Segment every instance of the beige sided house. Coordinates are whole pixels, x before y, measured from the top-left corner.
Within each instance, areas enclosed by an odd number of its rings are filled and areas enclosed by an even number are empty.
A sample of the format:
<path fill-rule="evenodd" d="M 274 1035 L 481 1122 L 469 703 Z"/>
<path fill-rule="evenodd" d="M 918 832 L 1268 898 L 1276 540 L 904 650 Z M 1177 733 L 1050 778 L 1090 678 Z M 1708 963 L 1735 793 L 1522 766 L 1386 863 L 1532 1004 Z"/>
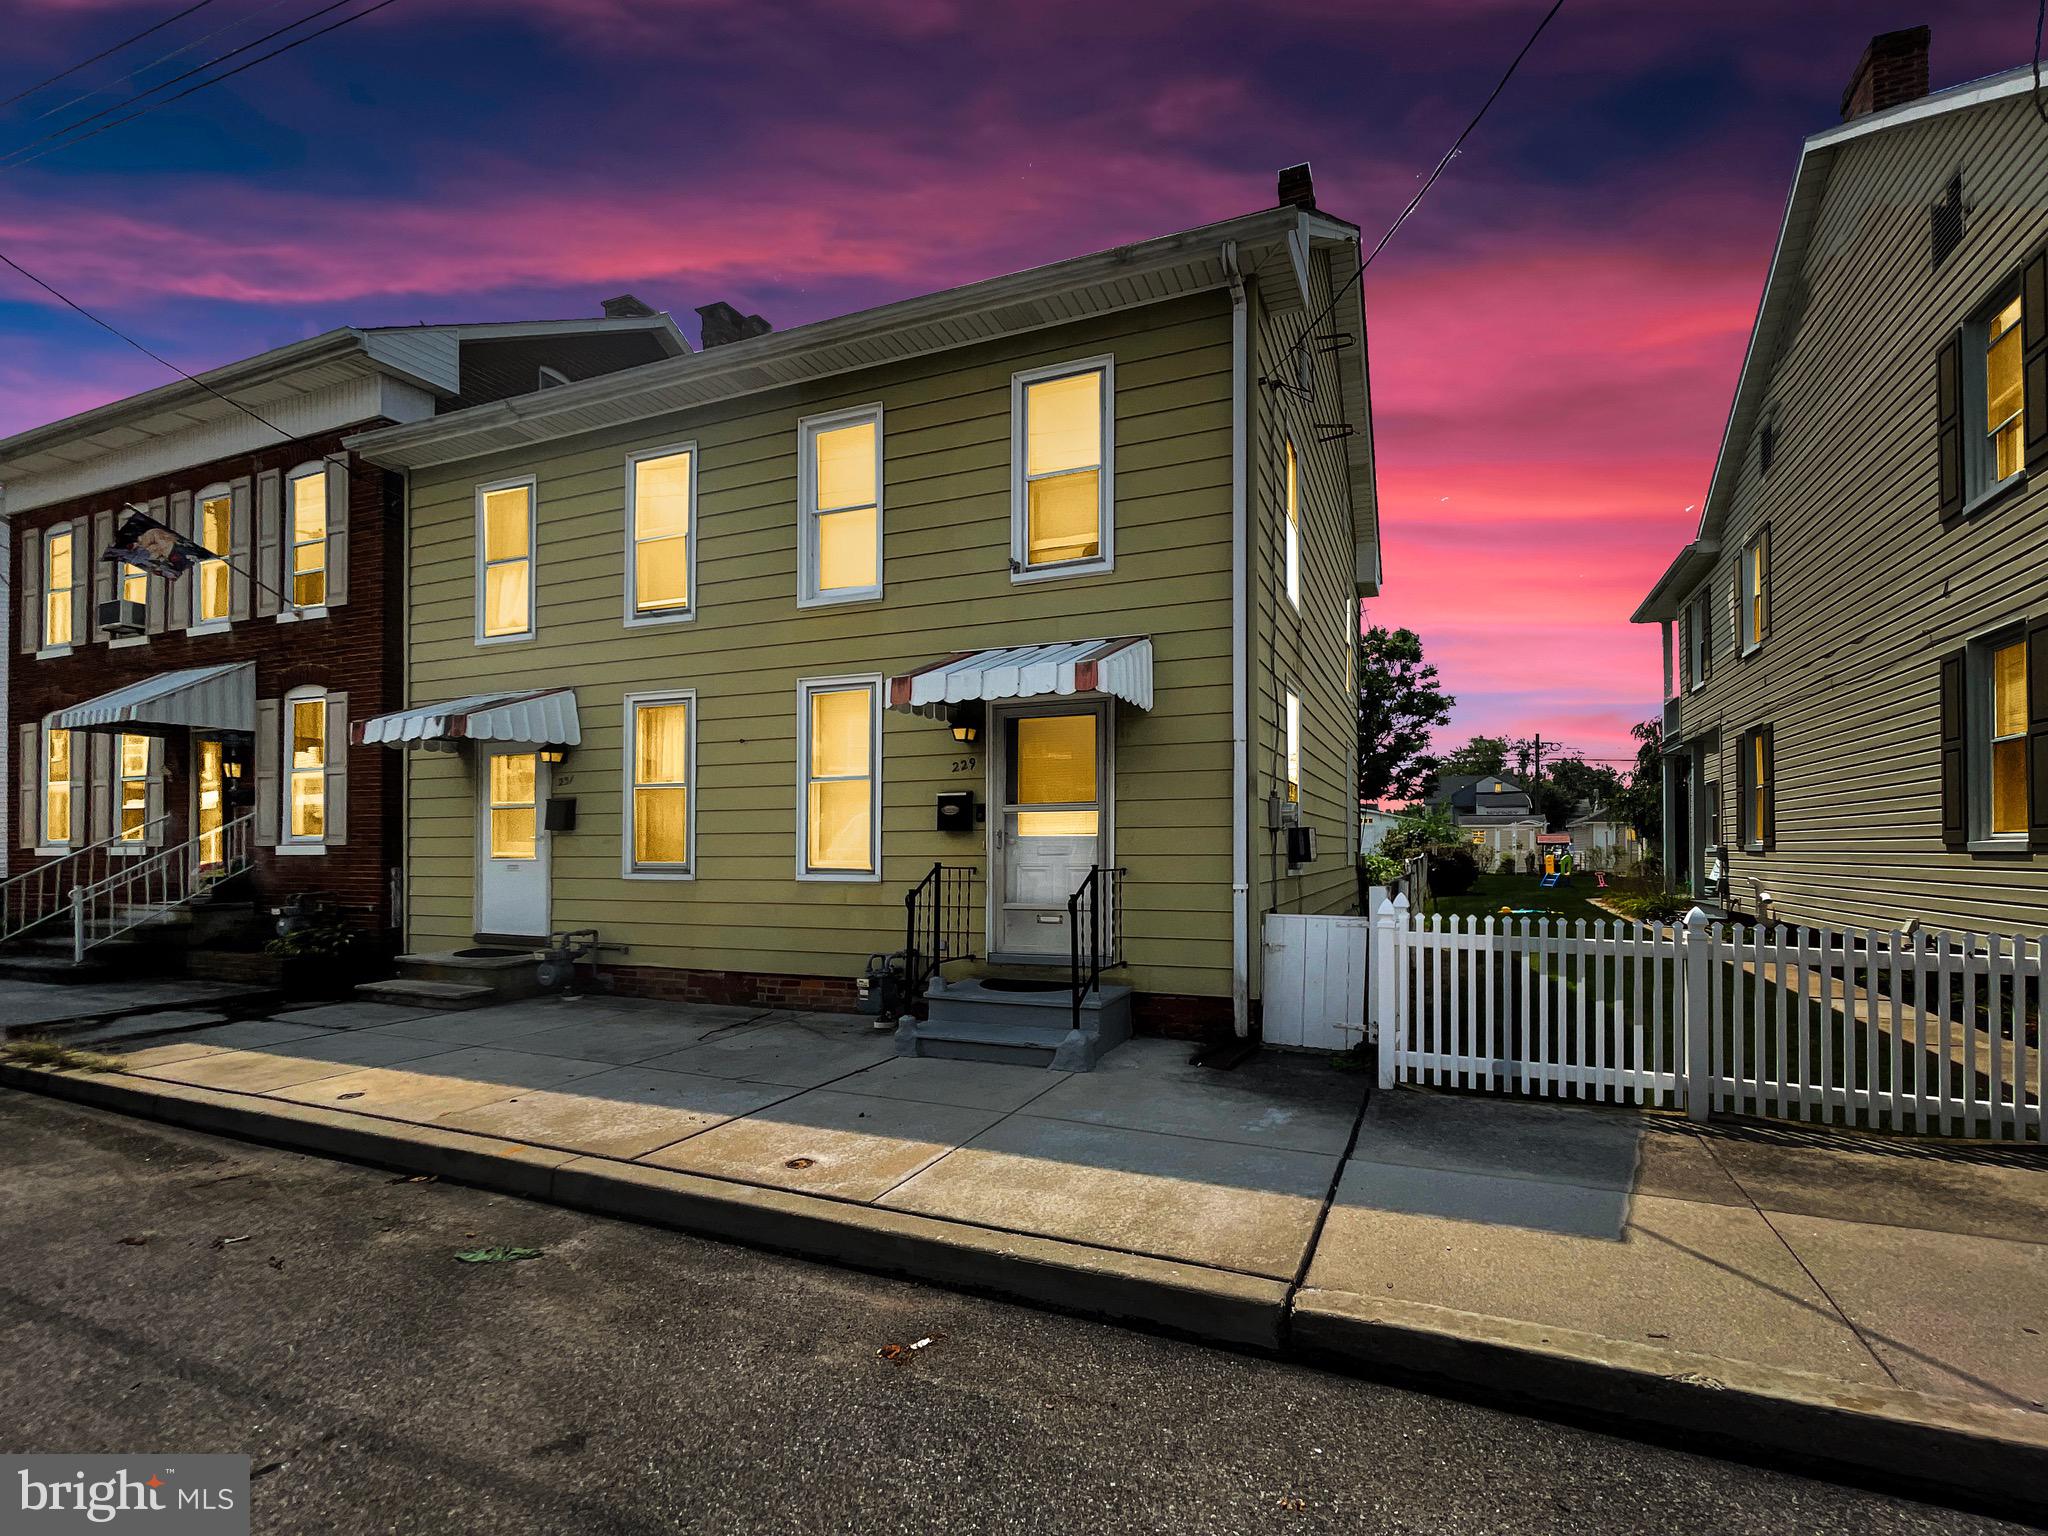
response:
<path fill-rule="evenodd" d="M 556 931 L 597 928 L 619 988 L 681 998 L 847 1007 L 875 956 L 911 950 L 909 986 L 942 960 L 928 1022 L 905 1031 L 905 1049 L 975 1051 L 1024 1042 L 1046 1060 L 1080 1017 L 1089 1058 L 1125 1030 L 1251 1026 L 1263 914 L 1356 911 L 1355 685 L 1358 598 L 1378 591 L 1379 556 L 1357 229 L 1317 211 L 1305 166 L 1283 175 L 1281 207 L 780 333 L 715 304 L 696 355 L 356 439 L 359 452 L 409 477 L 409 709 L 356 724 L 360 740 L 434 749 L 409 752 L 405 933 L 417 954 L 529 941 Z"/>
<path fill-rule="evenodd" d="M 1666 866 L 1677 883 L 1733 911 L 1801 924 L 2039 931 L 2048 921 L 2048 155 L 2048 123 L 2036 112 L 2031 66 L 1928 95 L 1925 28 L 1874 39 L 1844 99 L 1844 123 L 1806 140 L 1696 539 L 1681 552 L 1633 617 L 1665 629 Z"/>

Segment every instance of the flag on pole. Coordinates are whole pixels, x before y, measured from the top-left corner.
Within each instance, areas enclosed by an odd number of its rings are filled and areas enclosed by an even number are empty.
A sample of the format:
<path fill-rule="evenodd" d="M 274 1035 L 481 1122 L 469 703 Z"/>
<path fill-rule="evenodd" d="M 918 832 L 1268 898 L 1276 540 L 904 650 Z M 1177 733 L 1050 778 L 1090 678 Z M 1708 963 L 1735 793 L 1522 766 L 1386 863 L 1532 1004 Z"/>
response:
<path fill-rule="evenodd" d="M 135 511 L 119 526 L 112 543 L 103 554 L 103 560 L 133 566 L 172 581 L 186 574 L 199 561 L 222 558 L 143 512 Z"/>

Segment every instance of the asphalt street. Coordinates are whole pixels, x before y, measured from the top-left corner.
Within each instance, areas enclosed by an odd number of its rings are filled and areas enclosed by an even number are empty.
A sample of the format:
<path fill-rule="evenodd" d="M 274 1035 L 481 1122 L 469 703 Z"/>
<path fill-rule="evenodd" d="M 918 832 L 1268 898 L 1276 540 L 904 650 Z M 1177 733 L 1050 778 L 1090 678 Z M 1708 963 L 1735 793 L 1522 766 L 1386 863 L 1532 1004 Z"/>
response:
<path fill-rule="evenodd" d="M 1388 1386 L 431 1182 L 185 1132 L 0 1090 L 0 1449 L 69 1452 L 240 1451 L 254 1458 L 256 1533 L 1071 1532 L 1943 1532 L 2019 1530 L 1985 1518 Z M 455 1254 L 494 1246 L 541 1250 L 531 1259 L 471 1265 Z"/>

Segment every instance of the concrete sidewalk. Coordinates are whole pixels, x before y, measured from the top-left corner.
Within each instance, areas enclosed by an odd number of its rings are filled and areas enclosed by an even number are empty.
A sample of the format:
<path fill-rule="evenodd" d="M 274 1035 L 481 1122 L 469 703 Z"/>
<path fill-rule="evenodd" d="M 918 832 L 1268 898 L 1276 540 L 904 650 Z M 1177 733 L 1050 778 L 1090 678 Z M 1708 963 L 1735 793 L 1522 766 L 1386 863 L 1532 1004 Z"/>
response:
<path fill-rule="evenodd" d="M 1400 1091 L 1367 1097 L 1364 1077 L 1325 1059 L 1266 1052 L 1229 1073 L 1191 1067 L 1186 1044 L 1137 1039 L 1085 1074 L 902 1057 L 866 1019 L 628 1001 L 548 999 L 455 1014 L 345 1003 L 126 1043 L 119 1074 L 0 1069 L 0 1080 L 178 1122 L 458 1178 L 571 1204 L 1240 1344 L 1446 1379 L 1494 1395 L 1882 1473 L 2011 1507 L 2041 1508 L 2048 1450 L 2048 1165 L 2037 1154 L 1689 1123 L 1629 1113 Z"/>

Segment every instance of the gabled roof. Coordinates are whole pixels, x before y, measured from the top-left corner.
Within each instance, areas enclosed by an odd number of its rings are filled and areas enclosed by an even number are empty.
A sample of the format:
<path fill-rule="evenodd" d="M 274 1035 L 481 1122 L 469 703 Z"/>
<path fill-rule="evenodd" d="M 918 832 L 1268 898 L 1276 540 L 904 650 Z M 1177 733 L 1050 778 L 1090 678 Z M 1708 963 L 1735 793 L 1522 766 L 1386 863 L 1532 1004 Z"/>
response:
<path fill-rule="evenodd" d="M 1758 424 L 1776 365 L 1805 301 L 1802 276 L 1815 224 L 1833 168 L 1844 146 L 1869 135 L 2031 92 L 2034 82 L 2032 65 L 1934 92 L 1886 110 L 1867 114 L 1810 136 L 1804 141 L 1754 324 L 1694 540 L 1683 548 L 1631 616 L 1632 623 L 1672 620 L 1699 580 L 1711 571 L 1740 464 Z"/>

